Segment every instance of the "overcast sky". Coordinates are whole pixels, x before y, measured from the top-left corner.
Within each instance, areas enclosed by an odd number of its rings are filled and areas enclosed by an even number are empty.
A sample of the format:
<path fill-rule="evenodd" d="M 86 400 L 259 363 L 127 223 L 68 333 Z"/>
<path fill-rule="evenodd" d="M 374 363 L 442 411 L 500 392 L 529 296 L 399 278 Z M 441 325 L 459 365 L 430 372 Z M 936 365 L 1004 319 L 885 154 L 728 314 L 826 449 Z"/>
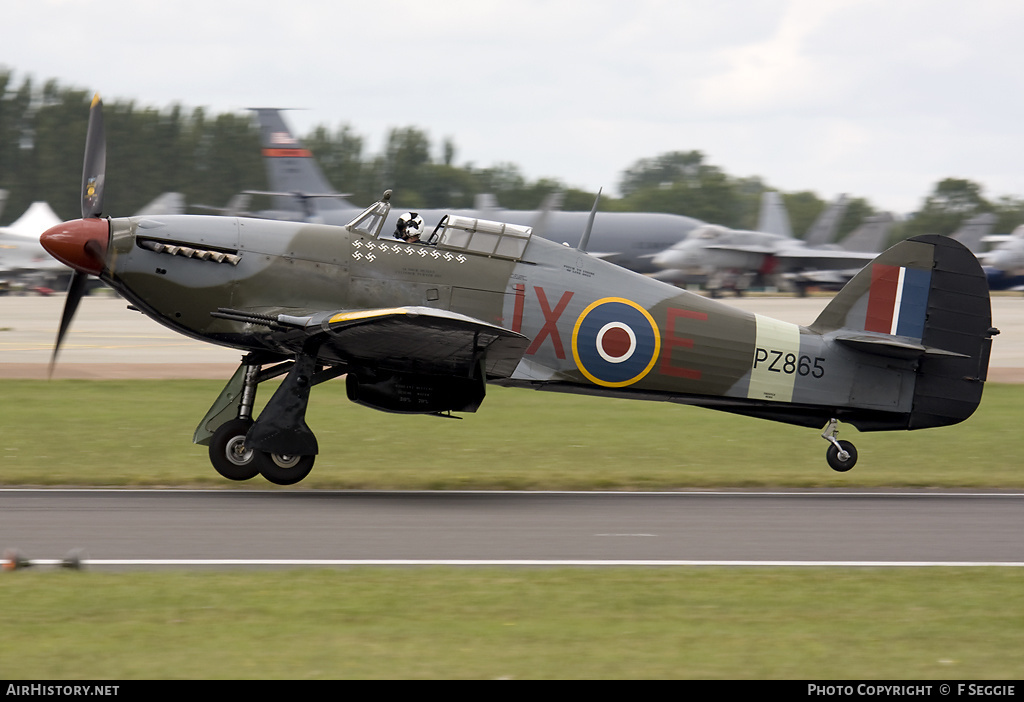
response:
<path fill-rule="evenodd" d="M 697 150 L 732 176 L 758 176 L 783 191 L 811 190 L 828 199 L 844 191 L 901 214 L 915 210 L 939 179 L 958 176 L 982 183 L 986 196 L 1024 196 L 1024 3 L 1019 0 L 670 0 L 493 0 L 276 0 L 15 0 L 4 4 L 0 64 L 15 73 L 16 86 L 26 77 L 101 93 L 108 101 L 127 100 L 162 109 L 174 103 L 221 112 L 260 106 L 304 108 L 287 116 L 300 135 L 321 123 L 334 128 L 346 123 L 366 139 L 365 157 L 380 151 L 390 127 L 413 126 L 426 131 L 438 151 L 444 138 L 455 140 L 457 165 L 515 163 L 528 179 L 555 178 L 574 188 L 616 191 L 621 172 L 638 160 L 677 150 Z"/>

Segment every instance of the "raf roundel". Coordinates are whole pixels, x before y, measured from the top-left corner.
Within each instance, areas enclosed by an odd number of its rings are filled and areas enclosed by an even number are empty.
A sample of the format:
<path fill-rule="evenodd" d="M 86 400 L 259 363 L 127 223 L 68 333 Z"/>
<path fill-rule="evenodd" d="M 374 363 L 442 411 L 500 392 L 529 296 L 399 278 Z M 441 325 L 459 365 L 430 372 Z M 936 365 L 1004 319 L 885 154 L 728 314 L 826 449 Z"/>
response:
<path fill-rule="evenodd" d="M 634 302 L 621 298 L 604 298 L 589 305 L 578 318 L 572 335 L 572 349 L 577 366 L 587 378 L 596 384 L 608 387 L 621 387 L 633 384 L 643 378 L 655 364 L 660 348 L 660 333 L 654 320 L 646 310 Z"/>

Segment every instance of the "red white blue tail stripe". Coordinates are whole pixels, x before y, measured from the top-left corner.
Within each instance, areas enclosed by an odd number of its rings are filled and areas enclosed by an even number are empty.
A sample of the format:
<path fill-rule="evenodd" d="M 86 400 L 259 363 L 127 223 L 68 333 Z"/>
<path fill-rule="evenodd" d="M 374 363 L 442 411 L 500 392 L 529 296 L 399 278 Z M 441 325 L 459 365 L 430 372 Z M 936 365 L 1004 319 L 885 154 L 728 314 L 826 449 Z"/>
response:
<path fill-rule="evenodd" d="M 877 264 L 873 264 L 865 327 L 867 331 L 918 338 L 923 336 L 931 279 L 931 270 Z"/>

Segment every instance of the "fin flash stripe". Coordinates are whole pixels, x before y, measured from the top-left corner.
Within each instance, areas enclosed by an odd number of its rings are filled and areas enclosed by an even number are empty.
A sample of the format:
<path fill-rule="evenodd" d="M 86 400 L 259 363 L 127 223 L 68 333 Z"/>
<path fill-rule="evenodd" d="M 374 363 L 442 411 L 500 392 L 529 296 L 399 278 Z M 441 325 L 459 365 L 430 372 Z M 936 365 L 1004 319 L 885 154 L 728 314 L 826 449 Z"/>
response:
<path fill-rule="evenodd" d="M 919 338 L 923 336 L 931 279 L 931 271 L 914 268 L 892 266 L 881 264 L 873 264 L 865 327 L 866 331 Z"/>

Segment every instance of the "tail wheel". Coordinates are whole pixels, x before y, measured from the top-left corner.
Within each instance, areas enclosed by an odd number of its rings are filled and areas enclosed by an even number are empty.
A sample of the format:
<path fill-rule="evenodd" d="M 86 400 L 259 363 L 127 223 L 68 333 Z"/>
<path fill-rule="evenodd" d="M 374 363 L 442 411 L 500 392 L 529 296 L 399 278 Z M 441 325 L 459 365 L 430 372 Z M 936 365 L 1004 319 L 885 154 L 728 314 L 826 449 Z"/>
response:
<path fill-rule="evenodd" d="M 254 451 L 254 463 L 261 475 L 270 482 L 279 485 L 290 485 L 300 482 L 311 472 L 315 459 L 315 455 L 301 455 L 273 454 L 260 451 Z"/>
<path fill-rule="evenodd" d="M 838 447 L 832 443 L 828 448 L 826 457 L 829 465 L 832 469 L 838 472 L 846 472 L 853 468 L 857 461 L 858 456 L 856 448 L 851 442 L 843 440 L 838 440 Z M 840 451 L 846 452 L 848 456 L 844 461 L 840 457 Z"/>
<path fill-rule="evenodd" d="M 219 474 L 228 479 L 238 481 L 250 480 L 260 472 L 255 461 L 256 452 L 251 449 L 245 449 L 244 442 L 247 432 L 253 423 L 251 419 L 234 419 L 219 427 L 214 434 L 209 445 L 209 454 L 212 465 Z"/>

